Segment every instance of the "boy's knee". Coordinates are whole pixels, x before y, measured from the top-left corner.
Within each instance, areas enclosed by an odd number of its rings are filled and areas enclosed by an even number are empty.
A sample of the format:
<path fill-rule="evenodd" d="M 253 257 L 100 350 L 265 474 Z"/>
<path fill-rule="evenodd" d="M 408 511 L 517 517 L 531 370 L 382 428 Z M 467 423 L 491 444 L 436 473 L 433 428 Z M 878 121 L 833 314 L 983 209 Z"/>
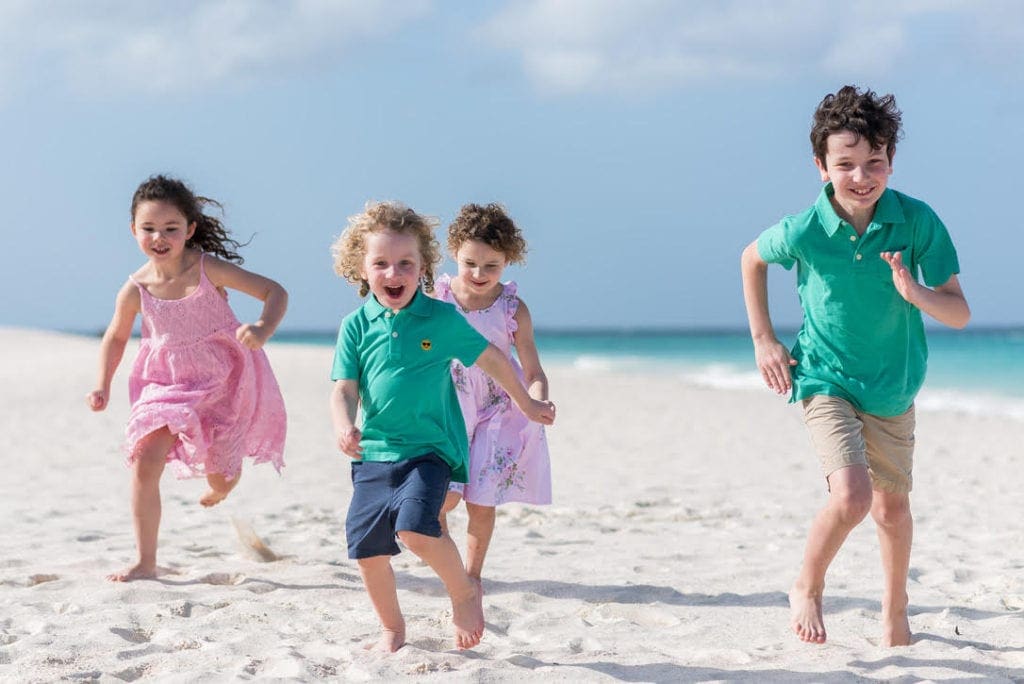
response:
<path fill-rule="evenodd" d="M 848 489 L 841 491 L 833 491 L 831 495 L 831 504 L 842 520 L 848 524 L 854 525 L 862 521 L 872 509 L 872 498 L 870 490 L 866 492 L 856 489 Z"/>
<path fill-rule="evenodd" d="M 909 499 L 906 497 L 882 497 L 872 508 L 872 516 L 878 526 L 887 527 L 893 527 L 901 525 L 911 518 Z"/>
<path fill-rule="evenodd" d="M 411 551 L 415 554 L 420 555 L 423 550 L 432 543 L 436 542 L 437 538 L 408 530 L 399 530 L 396 534 L 400 541 Z"/>

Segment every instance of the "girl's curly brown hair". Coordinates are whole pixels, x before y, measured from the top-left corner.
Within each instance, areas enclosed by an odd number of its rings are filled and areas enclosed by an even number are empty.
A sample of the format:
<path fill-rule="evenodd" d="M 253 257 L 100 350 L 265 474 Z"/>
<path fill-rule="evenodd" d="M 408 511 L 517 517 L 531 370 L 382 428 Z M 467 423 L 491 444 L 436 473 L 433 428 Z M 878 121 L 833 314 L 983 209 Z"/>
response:
<path fill-rule="evenodd" d="M 440 246 L 433 234 L 440 221 L 433 217 L 420 215 L 402 203 L 396 201 L 372 202 L 366 203 L 364 212 L 348 217 L 348 226 L 332 245 L 331 250 L 334 257 L 334 271 L 350 283 L 359 284 L 359 295 L 364 298 L 369 292 L 369 283 L 361 277 L 366 250 L 366 234 L 390 230 L 398 233 L 414 235 L 418 240 L 420 253 L 425 270 L 421 285 L 426 292 L 433 292 L 435 270 L 442 260 Z"/>
<path fill-rule="evenodd" d="M 898 140 L 901 136 L 901 123 L 902 115 L 896 104 L 894 94 L 880 96 L 870 90 L 860 91 L 855 86 L 846 85 L 834 94 L 826 95 L 819 104 L 814 114 L 810 136 L 814 156 L 824 164 L 826 156 L 828 135 L 847 130 L 861 137 L 866 138 L 872 149 L 885 148 L 891 164 Z"/>
<path fill-rule="evenodd" d="M 495 203 L 484 205 L 470 203 L 463 206 L 453 223 L 449 226 L 447 245 L 450 253 L 454 256 L 462 244 L 469 240 L 475 240 L 486 244 L 493 249 L 502 253 L 510 264 L 524 264 L 527 250 L 527 244 L 519 229 L 508 215 L 502 205 Z"/>

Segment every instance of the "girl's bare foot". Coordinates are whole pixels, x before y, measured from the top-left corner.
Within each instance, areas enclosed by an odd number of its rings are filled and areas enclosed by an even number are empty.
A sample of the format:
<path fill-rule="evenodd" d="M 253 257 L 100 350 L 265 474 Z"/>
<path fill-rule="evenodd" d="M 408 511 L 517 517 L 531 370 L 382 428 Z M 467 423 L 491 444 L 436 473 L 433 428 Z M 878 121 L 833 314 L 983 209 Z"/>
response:
<path fill-rule="evenodd" d="M 794 585 L 789 594 L 789 599 L 791 610 L 791 627 L 795 634 L 803 641 L 811 643 L 826 643 L 826 633 L 822 615 L 822 597 L 820 593 L 803 591 Z"/>
<path fill-rule="evenodd" d="M 484 630 L 484 619 L 482 602 L 483 596 L 479 583 L 479 579 L 471 582 L 473 588 L 472 592 L 458 599 L 452 595 L 453 621 L 456 629 L 455 638 L 456 644 L 459 649 L 469 649 L 479 644 Z"/>
<path fill-rule="evenodd" d="M 119 572 L 112 573 L 106 577 L 108 580 L 118 582 L 125 582 L 143 579 L 151 579 L 157 577 L 157 568 L 154 562 L 153 564 L 139 562 L 136 565 Z"/>
<path fill-rule="evenodd" d="M 199 500 L 200 504 L 205 507 L 211 507 L 223 501 L 237 484 L 240 478 L 240 473 L 229 481 L 224 475 L 218 474 L 213 474 L 207 475 L 207 480 L 210 488 Z"/>
<path fill-rule="evenodd" d="M 907 615 L 905 611 L 895 613 L 887 616 L 883 610 L 882 626 L 883 626 L 881 645 L 886 647 L 901 646 L 906 646 L 912 644 L 912 636 Z"/>
<path fill-rule="evenodd" d="M 379 639 L 375 642 L 365 644 L 363 647 L 366 650 L 393 653 L 405 645 L 405 629 L 403 624 L 401 628 L 396 630 L 382 628 Z"/>

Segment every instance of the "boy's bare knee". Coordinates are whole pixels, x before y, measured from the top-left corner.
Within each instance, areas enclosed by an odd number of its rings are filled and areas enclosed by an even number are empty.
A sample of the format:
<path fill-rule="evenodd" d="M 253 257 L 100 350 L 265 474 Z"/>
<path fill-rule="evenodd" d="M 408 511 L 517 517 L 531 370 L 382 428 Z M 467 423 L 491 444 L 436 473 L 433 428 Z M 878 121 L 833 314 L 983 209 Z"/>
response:
<path fill-rule="evenodd" d="M 436 538 L 425 535 L 408 530 L 397 531 L 397 535 L 400 540 L 409 550 L 418 555 L 421 555 L 422 551 L 433 542 L 437 542 Z"/>
<path fill-rule="evenodd" d="M 878 525 L 884 527 L 896 527 L 906 523 L 911 517 L 909 497 L 883 496 L 873 505 L 871 510 L 873 518 Z"/>
<path fill-rule="evenodd" d="M 844 523 L 851 525 L 855 525 L 861 522 L 872 509 L 872 499 L 870 490 L 866 493 L 856 489 L 850 489 L 831 493 L 831 505 Z"/>

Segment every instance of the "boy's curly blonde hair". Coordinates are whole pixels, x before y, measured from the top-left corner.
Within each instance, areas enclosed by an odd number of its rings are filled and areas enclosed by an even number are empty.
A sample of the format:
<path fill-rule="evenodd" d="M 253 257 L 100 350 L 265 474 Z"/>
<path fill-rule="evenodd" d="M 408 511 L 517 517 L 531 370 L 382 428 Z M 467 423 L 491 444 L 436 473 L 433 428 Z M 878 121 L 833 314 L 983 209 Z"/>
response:
<path fill-rule="evenodd" d="M 471 203 L 461 207 L 459 214 L 449 227 L 447 245 L 450 253 L 455 256 L 462 243 L 471 240 L 479 241 L 502 253 L 510 264 L 524 264 L 527 250 L 527 244 L 520 231 L 501 204 L 493 203 L 482 205 Z"/>
<path fill-rule="evenodd" d="M 374 202 L 370 201 L 365 206 L 364 212 L 348 217 L 348 226 L 332 245 L 331 250 L 334 257 L 334 271 L 352 284 L 359 284 L 359 295 L 364 298 L 369 292 L 369 283 L 361 277 L 366 250 L 366 235 L 386 230 L 413 235 L 418 239 L 420 253 L 425 270 L 421 285 L 426 292 L 433 292 L 435 268 L 443 261 L 440 246 L 434 235 L 434 230 L 439 224 L 438 218 L 420 215 L 399 201 Z"/>

